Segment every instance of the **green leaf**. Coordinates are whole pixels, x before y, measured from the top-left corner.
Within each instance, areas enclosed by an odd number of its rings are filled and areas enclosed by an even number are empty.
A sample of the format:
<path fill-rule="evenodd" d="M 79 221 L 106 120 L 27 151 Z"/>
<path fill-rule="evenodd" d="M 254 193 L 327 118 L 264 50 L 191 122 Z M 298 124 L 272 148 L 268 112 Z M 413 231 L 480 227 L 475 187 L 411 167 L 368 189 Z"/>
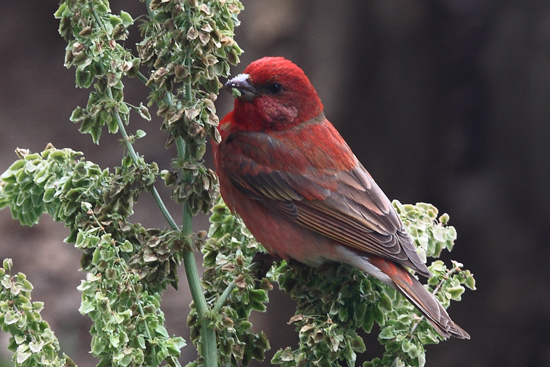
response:
<path fill-rule="evenodd" d="M 145 338 L 143 334 L 139 334 L 137 337 L 138 344 L 141 349 L 145 349 L 146 347 Z"/>
<path fill-rule="evenodd" d="M 251 308 L 259 312 L 265 312 L 266 310 L 266 305 L 265 307 L 264 303 L 258 302 L 253 301 L 252 303 L 251 301 Z"/>
<path fill-rule="evenodd" d="M 101 339 L 96 336 L 92 336 L 91 347 L 91 351 L 94 356 L 98 356 L 106 349 L 107 345 L 105 340 Z"/>
<path fill-rule="evenodd" d="M 388 295 L 386 293 L 382 293 L 380 296 L 380 300 L 379 301 L 380 303 L 380 307 L 385 311 L 390 311 L 393 309 L 392 302 Z"/>
<path fill-rule="evenodd" d="M 79 312 L 82 314 L 87 314 L 96 309 L 95 304 L 90 301 L 86 299 L 84 301 L 83 299 L 81 305 L 79 308 Z"/>
<path fill-rule="evenodd" d="M 64 2 L 62 2 L 57 10 L 54 14 L 54 16 L 56 19 L 60 19 L 65 15 L 62 15 L 66 12 L 67 8 L 67 4 Z"/>
<path fill-rule="evenodd" d="M 173 337 L 168 340 L 167 344 L 168 350 L 171 355 L 178 356 L 180 355 L 180 352 L 183 347 L 187 345 L 184 339 L 180 337 Z"/>
<path fill-rule="evenodd" d="M 341 321 L 344 322 L 348 320 L 348 316 L 349 316 L 347 308 L 343 307 L 341 307 L 338 312 L 338 316 Z"/>
<path fill-rule="evenodd" d="M 129 113 L 129 109 L 126 103 L 121 103 L 118 105 L 118 109 L 121 114 L 127 114 Z"/>
<path fill-rule="evenodd" d="M 156 332 L 160 335 L 167 338 L 169 337 L 168 333 L 166 329 L 163 325 L 157 325 L 157 327 L 155 329 Z"/>
<path fill-rule="evenodd" d="M 460 301 L 461 299 L 461 295 L 464 293 L 465 289 L 464 287 L 460 286 L 454 286 L 456 287 L 452 287 L 446 288 L 446 291 L 450 294 L 452 299 L 456 301 Z"/>
<path fill-rule="evenodd" d="M 250 297 L 253 301 L 262 303 L 264 302 L 268 302 L 269 299 L 268 298 L 267 292 L 265 290 L 257 289 L 253 289 L 249 291 L 250 295 Z"/>
<path fill-rule="evenodd" d="M 93 82 L 94 78 L 94 76 L 89 70 L 85 69 L 77 69 L 76 74 L 76 83 L 78 87 L 83 88 L 89 88 Z M 75 122 L 76 116 L 71 115 L 71 121 Z M 73 113 L 74 115 L 74 110 Z"/>
<path fill-rule="evenodd" d="M 13 265 L 13 260 L 10 258 L 5 258 L 3 261 L 3 269 L 5 269 L 8 273 L 11 272 Z M 3 286 L 7 287 L 6 285 Z"/>
<path fill-rule="evenodd" d="M 18 350 L 14 355 L 14 357 L 17 363 L 19 364 L 23 364 L 32 354 L 31 352 L 24 351 L 20 351 Z"/>
<path fill-rule="evenodd" d="M 131 15 L 128 13 L 124 11 L 121 11 L 120 14 L 120 19 L 121 19 L 124 26 L 127 27 L 133 24 L 134 21 Z"/>
<path fill-rule="evenodd" d="M 395 335 L 392 328 L 388 327 L 385 328 L 384 327 L 379 335 L 380 340 L 381 339 L 385 339 L 387 340 L 395 338 Z"/>
<path fill-rule="evenodd" d="M 20 317 L 20 315 L 16 312 L 12 310 L 10 310 L 4 314 L 4 322 L 6 325 L 10 325 L 14 324 L 19 321 Z"/>
<path fill-rule="evenodd" d="M 415 347 L 413 343 L 406 339 L 405 341 L 404 339 L 401 345 L 401 349 L 403 350 L 403 352 L 407 353 L 413 349 Z"/>
<path fill-rule="evenodd" d="M 476 289 L 475 285 L 475 281 L 474 277 L 470 274 L 466 277 L 465 284 L 469 289 L 474 290 Z"/>
<path fill-rule="evenodd" d="M 44 302 L 36 301 L 37 302 L 33 302 L 33 310 L 38 313 L 41 312 L 44 307 Z"/>
<path fill-rule="evenodd" d="M 120 250 L 124 252 L 132 252 L 133 250 L 133 246 L 131 242 L 127 240 L 125 240 L 125 242 L 120 246 Z"/>
<path fill-rule="evenodd" d="M 109 15 L 108 19 L 110 23 L 113 27 L 120 23 L 122 23 L 122 19 L 120 17 L 112 15 Z"/>
<path fill-rule="evenodd" d="M 373 313 L 374 314 L 372 314 L 375 321 L 380 325 L 384 325 L 385 319 L 384 314 L 380 307 L 378 305 L 374 305 L 374 307 L 372 307 Z"/>
<path fill-rule="evenodd" d="M 22 280 L 22 287 L 23 291 L 28 292 L 32 291 L 33 290 L 33 286 L 32 285 L 29 281 L 25 279 L 26 280 Z M 21 275 L 23 275 L 22 273 Z"/>
<path fill-rule="evenodd" d="M 105 117 L 103 121 L 107 124 L 108 129 L 110 133 L 117 133 L 119 128 L 117 121 L 115 117 L 109 114 L 105 114 Z"/>

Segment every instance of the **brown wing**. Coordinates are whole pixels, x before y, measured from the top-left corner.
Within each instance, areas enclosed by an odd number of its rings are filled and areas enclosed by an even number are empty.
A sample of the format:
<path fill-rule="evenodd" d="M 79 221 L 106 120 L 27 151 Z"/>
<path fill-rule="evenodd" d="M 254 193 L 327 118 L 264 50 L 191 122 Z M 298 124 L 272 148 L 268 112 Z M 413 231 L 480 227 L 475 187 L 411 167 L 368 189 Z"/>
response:
<path fill-rule="evenodd" d="M 238 132 L 230 135 L 220 146 L 221 161 L 232 182 L 244 193 L 284 217 L 350 247 L 366 253 L 378 255 L 411 268 L 427 277 L 430 273 L 417 254 L 410 238 L 390 202 L 369 174 L 353 155 L 343 140 L 338 135 L 339 155 L 326 150 L 326 144 L 306 144 L 312 139 L 303 139 L 299 145 L 295 141 L 301 137 L 296 132 L 285 137 L 284 132 L 266 134 L 259 132 Z M 320 128 L 328 128 L 327 134 L 338 134 L 330 124 L 328 127 L 316 126 Z M 342 150 L 350 155 L 341 154 Z"/>

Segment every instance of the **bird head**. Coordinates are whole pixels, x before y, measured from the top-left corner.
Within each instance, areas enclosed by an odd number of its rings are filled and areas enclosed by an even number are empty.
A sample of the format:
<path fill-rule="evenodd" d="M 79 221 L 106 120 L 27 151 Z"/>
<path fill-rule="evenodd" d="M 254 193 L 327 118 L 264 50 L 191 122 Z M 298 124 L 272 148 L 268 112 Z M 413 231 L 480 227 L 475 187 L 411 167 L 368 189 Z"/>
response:
<path fill-rule="evenodd" d="M 322 113 L 323 107 L 316 91 L 303 71 L 293 63 L 281 57 L 265 57 L 250 64 L 243 73 L 228 81 L 224 86 L 236 97 L 234 107 L 235 122 L 240 130 L 257 131 L 284 130 L 316 117 Z"/>

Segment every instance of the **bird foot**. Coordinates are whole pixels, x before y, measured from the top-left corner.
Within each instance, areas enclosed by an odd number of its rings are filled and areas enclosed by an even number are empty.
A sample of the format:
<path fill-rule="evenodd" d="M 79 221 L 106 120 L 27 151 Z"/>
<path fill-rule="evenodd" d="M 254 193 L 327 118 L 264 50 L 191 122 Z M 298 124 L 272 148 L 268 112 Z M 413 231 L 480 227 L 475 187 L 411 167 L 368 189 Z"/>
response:
<path fill-rule="evenodd" d="M 266 277 L 267 272 L 269 271 L 274 262 L 283 260 L 280 256 L 271 254 L 264 252 L 256 252 L 252 260 L 252 263 L 256 263 L 257 265 L 255 273 L 257 279 L 260 280 Z"/>

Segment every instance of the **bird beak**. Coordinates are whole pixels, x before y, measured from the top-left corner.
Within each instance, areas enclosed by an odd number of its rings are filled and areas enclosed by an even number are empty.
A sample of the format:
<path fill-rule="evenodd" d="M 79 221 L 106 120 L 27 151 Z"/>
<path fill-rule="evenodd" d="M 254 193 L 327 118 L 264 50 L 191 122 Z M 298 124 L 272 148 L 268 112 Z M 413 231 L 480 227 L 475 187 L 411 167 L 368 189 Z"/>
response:
<path fill-rule="evenodd" d="M 225 83 L 224 88 L 228 90 L 234 97 L 242 99 L 249 102 L 253 100 L 258 94 L 257 90 L 252 85 L 248 74 L 241 74 L 231 79 Z"/>

